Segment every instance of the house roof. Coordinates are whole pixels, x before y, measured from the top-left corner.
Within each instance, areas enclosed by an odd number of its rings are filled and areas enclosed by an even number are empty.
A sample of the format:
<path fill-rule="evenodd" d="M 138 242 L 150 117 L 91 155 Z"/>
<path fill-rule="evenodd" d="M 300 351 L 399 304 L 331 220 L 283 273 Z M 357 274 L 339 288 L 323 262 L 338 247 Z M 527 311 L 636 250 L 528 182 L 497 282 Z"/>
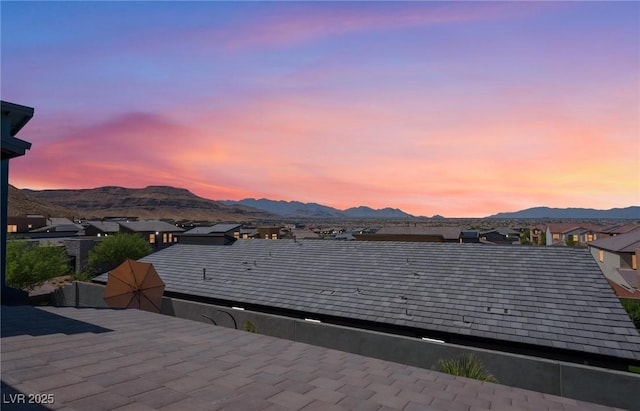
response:
<path fill-rule="evenodd" d="M 239 229 L 241 226 L 241 224 L 217 224 L 213 226 L 201 227 L 195 227 L 185 232 L 184 231 L 184 235 L 196 235 L 219 234 L 223 234 L 233 230 Z"/>
<path fill-rule="evenodd" d="M 538 409 L 613 410 L 613 408 L 543 393 L 443 374 L 439 372 L 291 341 L 133 309 L 125 310 L 59 307 L 3 306 L 1 347 L 2 392 L 6 399 L 19 393 L 45 393 L 55 398 L 55 409 L 92 410 L 97 408 L 143 410 L 163 409 L 188 410 L 233 409 L 239 410 L 312 409 L 321 410 L 338 409 L 410 409 L 433 410 L 483 408 L 494 410 Z M 7 409 L 25 409 L 18 404 L 16 408 L 6 403 Z"/>
<path fill-rule="evenodd" d="M 374 234 L 385 235 L 430 235 L 443 236 L 444 239 L 457 239 L 461 236 L 462 228 L 460 227 L 433 227 L 403 226 L 390 226 L 381 228 Z"/>
<path fill-rule="evenodd" d="M 120 228 L 120 226 L 117 222 L 111 221 L 86 221 L 87 225 L 90 226 L 94 227 L 101 231 L 105 233 L 115 233 L 119 232 Z"/>
<path fill-rule="evenodd" d="M 292 235 L 297 238 L 299 239 L 303 239 L 307 238 L 310 239 L 314 238 L 315 239 L 319 239 L 320 235 L 308 229 L 295 229 L 293 230 L 292 231 Z"/>
<path fill-rule="evenodd" d="M 275 241 L 245 241 L 222 247 L 179 244 L 141 259 L 152 263 L 166 284 L 166 291 L 209 298 L 295 311 L 316 315 L 424 330 L 425 334 L 445 333 L 556 348 L 640 360 L 640 337 L 587 248 L 509 247 L 488 245 L 439 243 L 308 241 L 279 240 Z M 212 275 L 209 280 L 202 280 L 202 268 Z M 106 274 L 96 280 L 106 281 Z"/>
<path fill-rule="evenodd" d="M 621 234 L 626 233 L 637 230 L 640 230 L 640 225 L 636 224 L 625 224 L 621 225 L 615 225 L 607 227 L 601 230 L 602 233 L 615 234 Z"/>
<path fill-rule="evenodd" d="M 51 218 L 46 222 L 49 222 L 47 226 L 31 230 L 29 231 L 34 233 L 39 232 L 78 232 L 84 228 L 82 225 L 74 223 L 74 222 L 67 218 Z"/>
<path fill-rule="evenodd" d="M 626 269 L 618 268 L 617 271 L 627 283 L 630 287 L 635 289 L 638 290 L 640 283 L 639 285 L 638 279 L 639 275 L 638 271 L 631 269 Z"/>
<path fill-rule="evenodd" d="M 498 227 L 500 228 L 496 228 L 489 230 L 483 231 L 479 234 L 481 235 L 485 235 L 491 233 L 498 233 L 498 234 L 507 236 L 510 235 L 518 235 L 518 237 L 520 233 L 518 231 L 511 228 L 505 227 Z"/>
<path fill-rule="evenodd" d="M 636 290 L 630 290 L 610 279 L 607 280 L 614 291 L 619 298 L 636 299 L 640 300 L 640 291 Z"/>
<path fill-rule="evenodd" d="M 478 231 L 474 230 L 465 230 L 461 231 L 460 237 L 464 239 L 478 239 L 480 234 Z"/>
<path fill-rule="evenodd" d="M 547 229 L 552 233 L 565 233 L 572 232 L 577 230 L 582 231 L 598 231 L 602 228 L 597 225 L 589 223 L 552 223 L 547 225 Z"/>
<path fill-rule="evenodd" d="M 118 221 L 118 224 L 132 231 L 139 232 L 183 232 L 184 229 L 160 220 L 142 220 L 138 221 Z"/>
<path fill-rule="evenodd" d="M 596 240 L 588 243 L 589 246 L 614 252 L 627 253 L 632 253 L 640 248 L 640 230 L 636 230 L 624 234 L 620 234 L 610 237 Z"/>

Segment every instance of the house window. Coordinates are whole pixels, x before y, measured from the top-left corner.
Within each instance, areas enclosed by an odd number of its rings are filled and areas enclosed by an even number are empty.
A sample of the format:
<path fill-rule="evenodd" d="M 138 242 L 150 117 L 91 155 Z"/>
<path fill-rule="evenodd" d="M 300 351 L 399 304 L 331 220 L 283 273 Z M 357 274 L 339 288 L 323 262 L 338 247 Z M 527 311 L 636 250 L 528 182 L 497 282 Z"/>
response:
<path fill-rule="evenodd" d="M 168 238 L 167 233 L 163 233 L 163 243 L 167 243 L 168 242 Z"/>
<path fill-rule="evenodd" d="M 7 226 L 7 232 L 12 233 L 16 233 L 18 230 L 18 228 L 16 224 L 11 224 Z"/>
<path fill-rule="evenodd" d="M 278 235 L 276 234 L 272 234 L 272 239 L 274 240 L 278 239 Z"/>
<path fill-rule="evenodd" d="M 573 241 L 577 243 L 578 241 L 579 243 L 579 235 L 573 235 Z"/>
<path fill-rule="evenodd" d="M 170 243 L 173 242 L 173 237 L 172 233 L 168 233 L 167 236 L 168 237 L 168 241 L 166 242 Z"/>
<path fill-rule="evenodd" d="M 631 265 L 632 265 L 632 269 L 637 269 L 637 254 L 632 254 Z"/>
<path fill-rule="evenodd" d="M 589 242 L 594 240 L 593 235 L 594 234 L 586 234 L 586 241 Z"/>
<path fill-rule="evenodd" d="M 599 250 L 599 260 L 600 262 L 604 262 L 604 250 Z"/>
<path fill-rule="evenodd" d="M 553 233 L 552 235 L 552 239 L 555 240 L 560 240 L 560 234 L 558 233 Z"/>
<path fill-rule="evenodd" d="M 150 233 L 152 234 L 149 234 L 149 243 L 151 244 L 155 244 L 156 240 L 156 235 L 154 233 Z"/>

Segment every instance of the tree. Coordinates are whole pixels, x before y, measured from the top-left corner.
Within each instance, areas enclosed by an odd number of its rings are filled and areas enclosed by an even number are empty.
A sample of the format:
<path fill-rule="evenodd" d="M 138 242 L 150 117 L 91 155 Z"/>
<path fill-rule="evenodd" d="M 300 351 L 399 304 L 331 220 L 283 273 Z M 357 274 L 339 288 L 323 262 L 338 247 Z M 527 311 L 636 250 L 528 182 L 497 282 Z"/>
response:
<path fill-rule="evenodd" d="M 68 259 L 64 247 L 49 245 L 29 244 L 24 240 L 7 242 L 6 267 L 6 278 L 7 284 L 13 287 L 23 289 L 30 290 L 55 277 L 67 274 L 70 270 Z"/>
<path fill-rule="evenodd" d="M 531 231 L 530 229 L 526 229 L 523 233 L 520 234 L 520 243 L 524 245 L 527 244 L 531 244 L 530 237 L 531 239 Z"/>
<path fill-rule="evenodd" d="M 110 270 L 118 266 L 128 259 L 132 259 L 136 260 L 152 253 L 151 247 L 143 237 L 138 234 L 132 233 L 121 233 L 107 237 L 99 243 L 90 251 L 88 259 L 88 268 L 92 274 L 100 274 Z"/>

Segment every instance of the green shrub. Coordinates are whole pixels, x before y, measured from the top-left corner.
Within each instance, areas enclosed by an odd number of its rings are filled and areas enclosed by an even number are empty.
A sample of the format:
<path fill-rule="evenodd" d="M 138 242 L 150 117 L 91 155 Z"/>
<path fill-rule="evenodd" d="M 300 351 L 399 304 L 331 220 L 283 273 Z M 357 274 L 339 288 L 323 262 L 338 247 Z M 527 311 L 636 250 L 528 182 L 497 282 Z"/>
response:
<path fill-rule="evenodd" d="M 25 241 L 7 241 L 6 268 L 6 280 L 7 284 L 13 287 L 28 290 L 32 289 L 55 277 L 67 274 L 70 270 L 66 253 L 64 247 L 49 245 L 29 244 Z"/>
<path fill-rule="evenodd" d="M 485 369 L 484 365 L 474 354 L 465 354 L 459 357 L 451 359 L 443 359 L 438 362 L 434 369 L 438 371 L 453 375 L 476 379 L 481 381 L 498 382 L 495 378 L 489 371 Z"/>

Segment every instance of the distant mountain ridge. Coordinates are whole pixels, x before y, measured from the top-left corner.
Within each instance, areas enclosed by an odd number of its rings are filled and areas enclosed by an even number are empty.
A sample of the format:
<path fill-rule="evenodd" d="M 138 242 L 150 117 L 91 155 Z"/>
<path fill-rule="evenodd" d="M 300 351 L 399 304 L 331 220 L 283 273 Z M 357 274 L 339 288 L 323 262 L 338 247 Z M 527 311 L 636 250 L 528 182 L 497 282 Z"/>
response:
<path fill-rule="evenodd" d="M 601 210 L 586 208 L 562 208 L 536 207 L 514 212 L 505 212 L 485 217 L 495 219 L 635 219 L 640 220 L 640 206 L 631 206 L 624 208 L 615 208 L 607 210 Z"/>
<path fill-rule="evenodd" d="M 32 198 L 72 210 L 75 216 L 86 218 L 100 218 L 118 216 L 129 216 L 144 219 L 163 219 L 209 221 L 248 221 L 260 219 L 271 219 L 275 216 L 266 212 L 238 205 L 231 206 L 197 196 L 186 189 L 167 186 L 150 186 L 143 188 L 127 188 L 115 186 L 107 186 L 90 189 L 20 190 Z"/>
<path fill-rule="evenodd" d="M 281 217 L 298 218 L 337 218 L 360 219 L 413 219 L 417 217 L 396 208 L 391 208 L 375 209 L 364 206 L 355 207 L 344 210 L 340 210 L 335 208 L 315 203 L 304 203 L 297 201 L 290 201 L 248 198 L 239 201 L 231 200 L 222 200 L 221 203 L 228 205 L 243 205 L 281 216 Z"/>

